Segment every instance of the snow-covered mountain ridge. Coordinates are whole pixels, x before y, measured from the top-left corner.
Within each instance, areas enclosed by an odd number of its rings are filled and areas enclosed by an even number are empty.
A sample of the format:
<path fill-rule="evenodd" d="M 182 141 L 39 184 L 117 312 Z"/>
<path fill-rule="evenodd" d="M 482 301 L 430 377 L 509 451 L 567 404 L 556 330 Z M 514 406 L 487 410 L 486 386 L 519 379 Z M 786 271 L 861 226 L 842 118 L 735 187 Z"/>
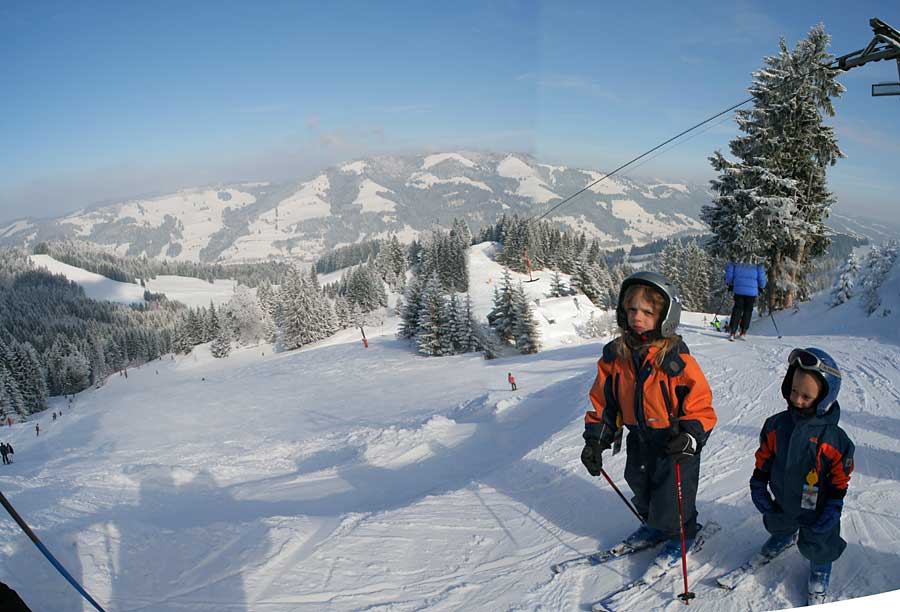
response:
<path fill-rule="evenodd" d="M 274 256 L 312 260 L 334 246 L 396 234 L 406 242 L 438 224 L 448 226 L 454 217 L 464 218 L 474 227 L 493 222 L 503 213 L 533 216 L 603 176 L 599 171 L 543 164 L 524 154 L 500 153 L 449 152 L 416 156 L 387 156 L 358 160 L 328 168 L 309 180 L 282 184 L 248 183 L 183 190 L 172 194 L 97 207 L 50 220 L 21 219 L 0 228 L 0 244 L 31 244 L 47 240 L 75 238 L 101 244 L 120 254 L 201 261 L 252 261 Z M 701 232 L 705 228 L 698 220 L 700 207 L 709 200 L 705 187 L 672 183 L 643 183 L 618 176 L 604 180 L 550 217 L 565 227 L 586 233 L 608 247 L 647 242 L 670 235 Z"/>
<path fill-rule="evenodd" d="M 549 564 L 614 543 L 635 526 L 633 517 L 604 481 L 588 477 L 579 460 L 587 395 L 604 341 L 581 338 L 575 326 L 599 314 L 570 298 L 544 298 L 544 272 L 538 282 L 525 284 L 547 345 L 543 353 L 486 361 L 476 354 L 426 359 L 395 337 L 396 318 L 366 329 L 370 348 L 364 348 L 355 329 L 300 350 L 275 355 L 268 346 L 247 347 L 217 361 L 203 345 L 189 355 L 154 362 L 78 395 L 71 410 L 59 397 L 49 411 L 64 410 L 59 419 L 35 415 L 43 431 L 36 438 L 33 421 L 2 430 L 16 450 L 15 463 L 0 470 L 0 488 L 67 568 L 108 610 L 185 611 L 339 611 L 578 610 L 643 572 L 652 552 L 601 567 L 550 575 Z M 825 295 L 791 313 L 778 313 L 779 339 L 769 319 L 755 320 L 748 341 L 730 344 L 700 313 L 685 313 L 680 329 L 711 384 L 719 421 L 704 452 L 698 506 L 701 520 L 715 520 L 724 527 L 691 562 L 692 611 L 761 611 L 795 607 L 805 600 L 806 563 L 795 549 L 731 594 L 714 587 L 711 579 L 753 554 L 766 535 L 747 488 L 762 422 L 785 405 L 778 388 L 792 347 L 819 345 L 834 355 L 845 374 L 841 396 L 842 424 L 856 443 L 856 458 L 841 529 L 850 546 L 835 566 L 830 592 L 840 600 L 900 589 L 900 515 L 900 422 L 896 415 L 900 374 L 897 340 L 887 325 L 866 316 L 853 299 L 831 310 L 835 321 L 823 320 Z M 35 610 L 79 611 L 89 609 L 10 520 L 0 521 L 0 579 L 14 587 Z M 472 299 L 483 313 L 503 271 L 493 262 L 491 244 L 470 249 Z M 682 609 L 671 588 L 677 577 L 633 596 L 623 610 Z M 896 304 L 900 268 L 895 266 L 881 287 L 884 309 Z M 626 493 L 623 455 L 605 457 L 605 468 Z M 506 373 L 514 372 L 520 390 L 510 393 Z"/>

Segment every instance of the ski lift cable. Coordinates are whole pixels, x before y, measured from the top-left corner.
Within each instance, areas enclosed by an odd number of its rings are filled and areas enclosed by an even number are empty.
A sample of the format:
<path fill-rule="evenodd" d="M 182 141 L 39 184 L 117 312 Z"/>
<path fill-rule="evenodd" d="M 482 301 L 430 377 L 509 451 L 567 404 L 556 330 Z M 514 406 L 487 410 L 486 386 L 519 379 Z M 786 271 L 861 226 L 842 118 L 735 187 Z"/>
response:
<path fill-rule="evenodd" d="M 634 170 L 665 154 L 680 145 L 687 142 L 692 139 L 704 134 L 731 119 L 731 116 L 725 116 L 717 122 L 708 126 L 702 130 L 688 136 L 681 141 L 676 143 L 673 143 L 668 147 L 643 160 L 631 168 L 629 169 Z"/>
<path fill-rule="evenodd" d="M 752 96 L 703 120 L 637 156 L 567 197 L 542 214 L 530 217 L 525 221 L 540 220 L 546 217 L 551 213 L 569 202 L 589 189 L 642 159 L 670 144 L 675 142 L 673 146 L 659 153 L 661 154 L 687 141 L 688 139 L 675 143 L 677 140 L 699 128 L 729 113 L 754 100 Z M 778 85 L 776 89 L 786 87 L 809 76 L 816 70 L 822 68 L 830 70 L 838 70 L 845 72 L 854 66 L 848 66 L 842 60 L 848 56 L 843 56 L 825 64 L 820 64 L 815 68 L 804 74 L 786 79 L 784 83 Z M 860 50 L 851 55 L 862 53 Z M 647 159 L 641 165 L 651 160 Z"/>
<path fill-rule="evenodd" d="M 712 121 L 719 117 L 728 113 L 753 100 L 755 98 L 751 97 L 722 111 L 702 121 L 659 144 L 634 158 L 586 186 L 578 191 L 567 197 L 544 213 L 529 220 L 535 219 L 539 220 L 544 218 L 555 210 L 566 204 L 581 194 L 608 178 L 616 174 L 620 171 L 658 150 L 673 142 L 692 131 Z"/>

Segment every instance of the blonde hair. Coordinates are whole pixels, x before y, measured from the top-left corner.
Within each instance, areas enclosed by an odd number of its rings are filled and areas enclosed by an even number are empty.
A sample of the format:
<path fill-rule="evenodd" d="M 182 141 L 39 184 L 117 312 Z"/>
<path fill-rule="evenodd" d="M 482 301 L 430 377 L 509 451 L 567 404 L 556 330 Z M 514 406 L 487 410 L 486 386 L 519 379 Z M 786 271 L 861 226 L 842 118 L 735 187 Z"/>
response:
<path fill-rule="evenodd" d="M 634 300 L 640 298 L 650 303 L 653 309 L 653 313 L 656 318 L 656 329 L 660 324 L 660 319 L 667 301 L 665 295 L 657 289 L 651 286 L 642 284 L 632 284 L 626 291 L 622 302 L 625 307 L 630 307 Z M 666 338 L 659 338 L 652 341 L 648 345 L 660 348 L 653 361 L 656 367 L 661 368 L 665 357 L 681 343 L 682 338 L 679 334 Z M 620 328 L 622 332 L 617 341 L 617 354 L 630 362 L 632 355 L 632 348 L 626 340 L 628 329 Z"/>

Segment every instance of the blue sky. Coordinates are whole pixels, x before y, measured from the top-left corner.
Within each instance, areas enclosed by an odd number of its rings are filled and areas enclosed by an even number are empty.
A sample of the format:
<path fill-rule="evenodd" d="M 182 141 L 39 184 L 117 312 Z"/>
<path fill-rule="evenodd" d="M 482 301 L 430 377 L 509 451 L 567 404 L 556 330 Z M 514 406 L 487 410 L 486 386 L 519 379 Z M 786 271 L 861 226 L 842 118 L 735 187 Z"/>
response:
<path fill-rule="evenodd" d="M 304 179 L 325 166 L 366 155 L 460 149 L 530 152 L 541 161 L 602 169 L 612 168 L 704 118 L 746 98 L 752 71 L 761 67 L 763 56 L 776 53 L 781 35 L 791 47 L 820 21 L 833 37 L 831 52 L 838 56 L 865 47 L 872 37 L 867 21 L 875 15 L 900 30 L 900 5 L 895 0 L 875 2 L 523 2 L 508 0 L 469 2 L 52 2 L 8 0 L 0 4 L 0 135 L 0 220 L 60 214 L 95 202 L 223 181 Z M 833 123 L 847 158 L 830 170 L 829 180 L 840 201 L 835 211 L 894 217 L 900 196 L 900 97 L 870 98 L 871 83 L 899 80 L 896 63 L 879 62 L 855 69 L 841 78 L 848 91 L 837 103 Z M 713 175 L 706 158 L 736 135 L 729 119 L 628 173 L 632 175 L 706 181 Z"/>

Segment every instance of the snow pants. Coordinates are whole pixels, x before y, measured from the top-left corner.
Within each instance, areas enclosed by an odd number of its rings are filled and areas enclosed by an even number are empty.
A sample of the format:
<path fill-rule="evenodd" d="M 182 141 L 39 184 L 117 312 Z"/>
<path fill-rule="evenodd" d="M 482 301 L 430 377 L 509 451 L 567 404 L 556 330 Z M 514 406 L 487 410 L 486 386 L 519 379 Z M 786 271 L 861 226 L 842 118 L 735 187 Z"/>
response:
<path fill-rule="evenodd" d="M 674 460 L 660 447 L 647 441 L 636 431 L 629 431 L 626 441 L 627 456 L 625 471 L 625 478 L 634 495 L 632 501 L 639 514 L 644 517 L 648 525 L 665 533 L 669 538 L 680 537 L 680 519 L 678 505 L 675 466 Z M 697 455 L 682 462 L 681 471 L 685 537 L 689 540 L 696 535 L 697 529 L 696 497 L 698 488 L 700 461 L 701 456 Z"/>
<path fill-rule="evenodd" d="M 797 519 L 780 512 L 763 515 L 764 526 L 770 534 L 780 536 L 790 536 L 799 529 L 798 548 L 802 555 L 813 563 L 818 564 L 829 563 L 839 558 L 847 546 L 846 542 L 840 535 L 840 521 L 832 531 L 824 534 L 816 533 L 807 527 L 800 524 Z"/>
<path fill-rule="evenodd" d="M 729 330 L 731 334 L 735 334 L 740 326 L 740 332 L 746 332 L 749 328 L 756 298 L 755 296 L 749 296 L 734 294 L 734 304 L 729 323 Z"/>

